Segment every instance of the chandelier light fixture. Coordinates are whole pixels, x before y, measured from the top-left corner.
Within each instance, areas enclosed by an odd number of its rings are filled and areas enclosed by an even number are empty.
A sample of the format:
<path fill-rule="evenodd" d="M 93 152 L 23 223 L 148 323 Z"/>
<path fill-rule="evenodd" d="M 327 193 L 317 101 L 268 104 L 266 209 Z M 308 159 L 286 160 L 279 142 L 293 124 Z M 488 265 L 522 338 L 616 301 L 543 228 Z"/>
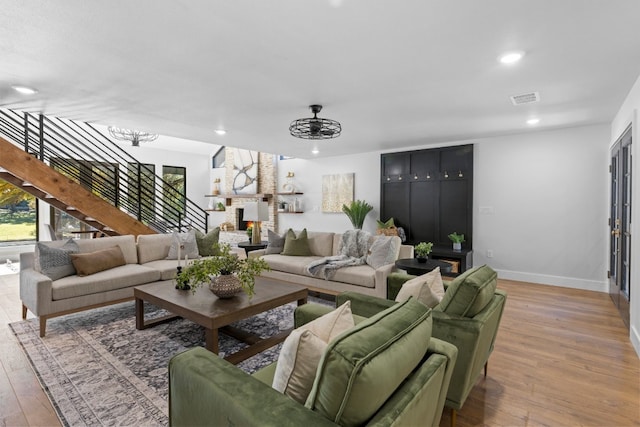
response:
<path fill-rule="evenodd" d="M 295 120 L 290 124 L 289 129 L 291 135 L 298 138 L 314 140 L 330 139 L 338 137 L 341 133 L 342 128 L 340 123 L 334 120 L 322 118 L 318 118 L 317 115 L 322 109 L 322 105 L 310 105 L 310 108 L 314 116 L 311 118 L 303 118 Z"/>
<path fill-rule="evenodd" d="M 132 141 L 132 146 L 137 147 L 139 146 L 140 142 L 148 142 L 156 140 L 158 138 L 158 134 L 153 134 L 145 132 L 115 127 L 109 126 L 108 129 L 110 135 L 114 138 L 121 141 Z"/>

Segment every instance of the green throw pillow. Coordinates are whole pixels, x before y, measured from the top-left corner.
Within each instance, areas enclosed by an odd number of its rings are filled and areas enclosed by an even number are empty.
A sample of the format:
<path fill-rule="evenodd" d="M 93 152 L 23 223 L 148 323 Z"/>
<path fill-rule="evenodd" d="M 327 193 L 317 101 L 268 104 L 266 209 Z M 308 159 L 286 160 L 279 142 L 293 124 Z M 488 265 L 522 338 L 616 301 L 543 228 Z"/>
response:
<path fill-rule="evenodd" d="M 448 287 L 442 300 L 436 309 L 451 315 L 467 317 L 473 317 L 483 310 L 492 299 L 496 290 L 497 280 L 497 273 L 487 265 L 471 269 L 467 271 L 453 280 Z"/>
<path fill-rule="evenodd" d="M 321 414 L 330 420 L 342 426 L 355 426 L 364 425 L 379 409 L 396 390 L 421 361 L 426 353 L 432 331 L 432 321 L 431 310 L 413 298 L 395 305 L 360 323 L 340 335 L 330 342 L 318 366 L 314 383 L 305 406 Z"/>
<path fill-rule="evenodd" d="M 312 254 L 309 245 L 306 228 L 304 228 L 297 237 L 293 230 L 289 229 L 286 234 L 285 239 L 284 248 L 281 255 L 298 256 L 311 256 Z"/>
<path fill-rule="evenodd" d="M 200 256 L 213 256 L 217 255 L 217 251 L 213 247 L 214 244 L 218 243 L 219 239 L 220 228 L 216 227 L 205 235 L 200 231 L 196 229 L 196 240 L 198 251 Z"/>

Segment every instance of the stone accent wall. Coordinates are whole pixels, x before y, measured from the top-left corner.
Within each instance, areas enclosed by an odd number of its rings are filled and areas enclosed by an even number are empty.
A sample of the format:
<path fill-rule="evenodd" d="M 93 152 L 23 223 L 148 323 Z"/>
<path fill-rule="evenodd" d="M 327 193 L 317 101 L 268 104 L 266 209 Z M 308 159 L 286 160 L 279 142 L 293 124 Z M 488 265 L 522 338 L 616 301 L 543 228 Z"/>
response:
<path fill-rule="evenodd" d="M 258 162 L 258 193 L 273 195 L 268 201 L 269 211 L 269 221 L 262 221 L 262 240 L 267 240 L 267 229 L 277 230 L 277 208 L 276 204 L 277 198 L 275 197 L 277 176 L 276 163 L 276 159 L 275 155 L 267 153 L 259 153 Z M 226 146 L 225 151 L 225 188 L 221 190 L 223 194 L 232 194 L 232 186 L 234 175 L 234 149 Z M 235 225 L 237 224 L 237 208 L 242 208 L 247 201 L 257 201 L 257 198 L 240 198 L 236 199 L 232 199 L 232 206 L 226 206 L 225 221 Z"/>

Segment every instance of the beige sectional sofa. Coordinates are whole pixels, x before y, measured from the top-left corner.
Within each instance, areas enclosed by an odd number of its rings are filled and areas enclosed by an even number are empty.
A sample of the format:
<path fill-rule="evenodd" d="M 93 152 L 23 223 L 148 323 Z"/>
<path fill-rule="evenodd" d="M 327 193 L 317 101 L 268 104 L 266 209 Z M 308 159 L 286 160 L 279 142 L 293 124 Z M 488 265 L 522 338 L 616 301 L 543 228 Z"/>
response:
<path fill-rule="evenodd" d="M 78 245 L 79 253 L 88 253 L 119 246 L 124 256 L 125 264 L 86 276 L 71 275 L 54 280 L 34 269 L 35 253 L 20 253 L 20 297 L 22 301 L 22 316 L 26 319 L 27 309 L 40 318 L 40 337 L 45 335 L 47 319 L 75 312 L 133 299 L 133 287 L 154 282 L 174 279 L 176 272 L 177 260 L 166 260 L 172 241 L 172 234 L 157 234 L 155 235 L 139 235 L 137 241 L 133 235 L 118 236 L 93 239 L 82 239 L 73 241 Z"/>
<path fill-rule="evenodd" d="M 307 266 L 312 262 L 322 258 L 339 254 L 342 238 L 342 233 L 308 231 L 308 240 L 312 256 L 294 256 L 278 254 L 265 254 L 265 250 L 255 251 L 250 252 L 250 257 L 260 256 L 270 265 L 271 271 L 263 272 L 262 276 L 273 278 L 306 286 L 310 290 L 332 295 L 336 295 L 342 292 L 349 291 L 386 298 L 387 290 L 387 278 L 390 273 L 396 270 L 395 265 L 391 263 L 375 269 L 368 265 L 351 266 L 338 269 L 331 280 L 315 277 L 307 272 Z M 413 258 L 413 246 L 401 245 L 397 258 Z M 379 236 L 372 236 L 369 243 L 371 243 Z"/>

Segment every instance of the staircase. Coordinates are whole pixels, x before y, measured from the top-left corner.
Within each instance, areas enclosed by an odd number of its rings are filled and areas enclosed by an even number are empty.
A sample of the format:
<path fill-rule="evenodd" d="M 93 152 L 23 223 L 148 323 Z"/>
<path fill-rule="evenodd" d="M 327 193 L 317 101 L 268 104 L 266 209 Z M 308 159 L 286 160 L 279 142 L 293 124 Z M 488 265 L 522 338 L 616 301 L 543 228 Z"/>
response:
<path fill-rule="evenodd" d="M 7 110 L 0 110 L 0 136 L 0 170 L 0 177 L 60 210 L 80 220 L 106 235 L 130 234 L 137 235 L 195 228 L 207 231 L 208 214 L 164 180 L 157 176 L 89 124 L 69 121 Z"/>

